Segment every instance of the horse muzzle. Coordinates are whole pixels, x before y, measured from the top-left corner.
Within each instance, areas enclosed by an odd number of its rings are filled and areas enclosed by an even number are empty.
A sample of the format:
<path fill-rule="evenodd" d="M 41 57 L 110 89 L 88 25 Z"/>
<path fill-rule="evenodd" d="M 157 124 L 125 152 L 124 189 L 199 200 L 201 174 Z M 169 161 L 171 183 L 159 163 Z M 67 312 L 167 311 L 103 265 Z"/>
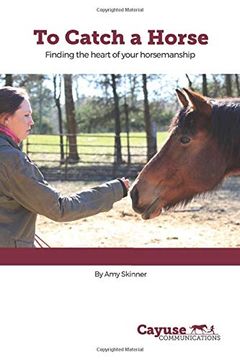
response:
<path fill-rule="evenodd" d="M 154 200 L 150 205 L 146 204 L 145 205 L 141 205 L 141 203 L 139 203 L 139 193 L 137 188 L 136 185 L 135 185 L 130 192 L 130 194 L 132 201 L 132 207 L 134 211 L 140 214 L 144 220 L 151 219 L 161 214 L 162 210 L 161 206 L 160 205 L 160 199 L 159 197 Z"/>
<path fill-rule="evenodd" d="M 132 202 L 132 207 L 134 211 L 140 214 L 141 214 L 143 210 L 141 206 L 140 207 L 138 203 L 139 201 L 139 193 L 137 188 L 136 185 L 130 190 L 130 195 Z"/>
<path fill-rule="evenodd" d="M 160 199 L 158 198 L 155 200 L 154 200 L 150 206 L 148 206 L 142 214 L 142 219 L 146 220 L 155 218 L 156 217 L 160 215 L 162 211 L 162 207 L 160 205 Z"/>

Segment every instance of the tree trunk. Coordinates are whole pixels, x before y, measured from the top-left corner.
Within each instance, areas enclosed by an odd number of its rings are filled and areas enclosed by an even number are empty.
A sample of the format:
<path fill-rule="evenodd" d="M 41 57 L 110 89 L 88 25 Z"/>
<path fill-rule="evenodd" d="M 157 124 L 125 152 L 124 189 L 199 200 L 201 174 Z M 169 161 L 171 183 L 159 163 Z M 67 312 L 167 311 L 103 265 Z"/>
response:
<path fill-rule="evenodd" d="M 120 112 L 119 107 L 119 99 L 117 91 L 116 82 L 116 75 L 114 74 L 111 75 L 112 82 L 112 86 L 114 102 L 114 107 L 115 127 L 115 161 L 117 164 L 121 164 L 122 162 L 122 157 L 121 140 L 121 136 L 120 138 L 121 132 Z"/>
<path fill-rule="evenodd" d="M 238 74 L 235 74 L 235 78 L 237 93 L 238 98 L 240 95 L 240 87 L 239 78 Z"/>
<path fill-rule="evenodd" d="M 207 80 L 207 76 L 206 74 L 202 74 L 202 92 L 203 96 L 208 96 Z"/>
<path fill-rule="evenodd" d="M 59 75 L 59 81 L 58 86 L 59 88 L 57 96 L 57 75 L 54 75 L 53 79 L 54 87 L 54 96 L 55 104 L 57 109 L 58 115 L 59 137 L 60 136 L 59 141 L 60 139 L 60 162 L 63 163 L 64 161 L 64 150 L 63 131 L 63 125 L 62 112 L 60 100 L 61 96 L 61 75 Z"/>
<path fill-rule="evenodd" d="M 6 74 L 5 77 L 5 86 L 13 86 L 13 78 L 12 74 Z"/>
<path fill-rule="evenodd" d="M 188 82 L 188 86 L 191 90 L 195 90 L 194 89 L 192 85 L 192 82 L 188 74 L 185 74 L 187 78 Z"/>
<path fill-rule="evenodd" d="M 127 75 L 128 79 L 129 79 L 130 93 L 130 97 L 131 101 L 130 106 L 133 110 L 136 106 L 136 90 L 138 83 L 138 75 L 134 75 L 131 74 Z"/>
<path fill-rule="evenodd" d="M 226 94 L 228 97 L 232 97 L 232 79 L 230 74 L 225 74 L 225 82 L 226 90 Z"/>
<path fill-rule="evenodd" d="M 67 128 L 69 144 L 69 154 L 68 158 L 69 162 L 74 163 L 78 162 L 79 161 L 79 157 L 77 147 L 77 128 L 75 116 L 75 112 L 73 96 L 72 91 L 72 75 L 68 74 L 65 74 L 64 77 L 65 102 L 66 116 L 67 124 Z"/>
<path fill-rule="evenodd" d="M 143 84 L 144 104 L 144 112 L 145 128 L 147 139 L 147 160 L 149 160 L 156 154 L 157 150 L 157 148 L 156 129 L 154 129 L 154 125 L 151 119 L 149 105 L 148 97 L 147 82 L 147 78 L 146 74 L 143 74 L 142 77 Z"/>
<path fill-rule="evenodd" d="M 42 117 L 43 119 L 42 112 L 43 112 L 42 105 L 43 100 L 42 95 L 43 97 L 42 92 L 42 82 L 40 79 L 40 82 L 38 84 L 38 106 L 39 122 L 38 124 L 39 130 L 40 135 L 42 132 Z"/>
<path fill-rule="evenodd" d="M 129 109 L 125 96 L 124 107 L 125 116 L 126 132 L 127 148 L 127 156 L 128 160 L 127 161 L 129 165 L 131 162 L 130 144 L 130 139 L 129 135 L 130 131 L 129 120 Z"/>

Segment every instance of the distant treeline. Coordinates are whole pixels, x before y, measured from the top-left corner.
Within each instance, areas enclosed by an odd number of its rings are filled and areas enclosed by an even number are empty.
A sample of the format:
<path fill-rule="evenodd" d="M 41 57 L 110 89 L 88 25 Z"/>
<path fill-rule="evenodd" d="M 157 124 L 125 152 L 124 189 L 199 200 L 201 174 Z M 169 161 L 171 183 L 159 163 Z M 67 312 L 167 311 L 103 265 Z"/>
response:
<path fill-rule="evenodd" d="M 174 92 L 174 88 L 184 86 L 200 92 L 205 96 L 214 97 L 240 97 L 239 74 L 211 75 L 202 74 L 196 75 L 190 75 L 186 74 L 175 78 L 167 75 L 157 74 L 148 75 L 144 74 L 129 74 L 67 75 L 57 74 L 52 76 L 41 74 L 37 75 L 29 74 L 20 75 L 8 74 L 1 74 L 1 85 L 18 86 L 26 88 L 30 96 L 35 124 L 35 133 L 59 133 L 61 142 L 61 134 L 69 134 L 69 155 L 73 160 L 77 161 L 79 157 L 77 151 L 77 133 L 115 132 L 115 148 L 116 162 L 120 164 L 122 160 L 121 149 L 121 140 L 120 135 L 122 131 L 129 133 L 135 131 L 146 131 L 147 145 L 147 157 L 151 158 L 156 151 L 156 131 L 167 127 L 178 106 Z"/>

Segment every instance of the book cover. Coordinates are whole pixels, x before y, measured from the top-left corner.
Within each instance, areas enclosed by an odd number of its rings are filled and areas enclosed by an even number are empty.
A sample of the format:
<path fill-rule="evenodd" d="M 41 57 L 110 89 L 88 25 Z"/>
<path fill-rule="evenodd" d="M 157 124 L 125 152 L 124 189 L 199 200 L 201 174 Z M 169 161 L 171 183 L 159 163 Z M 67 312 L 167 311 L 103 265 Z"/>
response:
<path fill-rule="evenodd" d="M 2 319 L 0 329 L 2 340 L 0 353 L 3 359 L 147 359 L 159 357 L 170 359 L 237 358 L 239 279 L 239 144 L 240 140 L 238 18 L 237 1 L 231 0 L 223 6 L 204 1 L 195 4 L 188 0 L 157 3 L 153 1 L 90 1 L 83 3 L 73 0 L 66 3 L 53 2 L 29 3 L 25 1 L 4 4 L 0 30 L 1 53 L 1 86 L 10 85 L 27 89 L 33 109 L 34 130 L 23 142 L 23 150 L 41 171 L 49 184 L 67 196 L 118 178 L 129 177 L 131 186 L 129 195 L 115 204 L 110 211 L 72 222 L 50 219 L 40 214 L 37 221 L 35 249 L 0 248 Z M 1 205 L 15 197 L 6 198 L 1 184 Z M 70 123 L 73 112 L 75 124 Z"/>

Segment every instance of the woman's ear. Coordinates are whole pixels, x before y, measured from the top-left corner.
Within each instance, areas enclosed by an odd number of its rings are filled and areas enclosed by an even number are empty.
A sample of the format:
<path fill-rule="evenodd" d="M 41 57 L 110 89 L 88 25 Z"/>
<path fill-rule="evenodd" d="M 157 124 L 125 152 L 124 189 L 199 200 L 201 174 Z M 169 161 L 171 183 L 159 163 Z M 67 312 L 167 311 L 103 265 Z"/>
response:
<path fill-rule="evenodd" d="M 5 126 L 5 123 L 7 119 L 6 118 L 6 114 L 1 114 L 0 119 L 0 125 Z"/>
<path fill-rule="evenodd" d="M 4 121 L 4 125 L 7 126 L 8 124 L 8 119 L 7 119 Z"/>
<path fill-rule="evenodd" d="M 5 126 L 8 126 L 9 122 L 9 114 L 3 114 L 1 123 Z"/>

